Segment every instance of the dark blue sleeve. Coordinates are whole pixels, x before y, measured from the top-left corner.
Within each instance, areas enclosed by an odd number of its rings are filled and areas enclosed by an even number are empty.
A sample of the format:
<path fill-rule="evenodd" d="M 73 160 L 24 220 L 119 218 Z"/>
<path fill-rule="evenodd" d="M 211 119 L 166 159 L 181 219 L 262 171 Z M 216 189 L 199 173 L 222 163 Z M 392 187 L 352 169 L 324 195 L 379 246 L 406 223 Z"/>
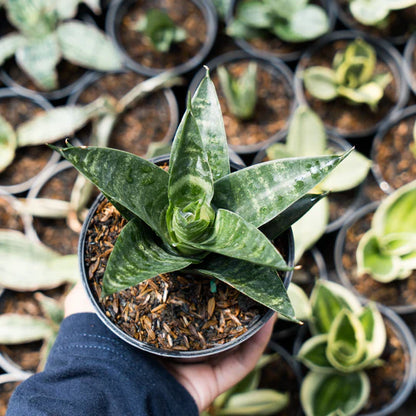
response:
<path fill-rule="evenodd" d="M 44 371 L 31 376 L 17 387 L 10 400 L 6 416 L 43 416 L 47 415 L 54 416 L 105 416 L 109 415 L 126 416 L 197 416 L 198 412 L 196 404 L 190 395 L 159 362 L 156 358 L 133 347 L 120 340 L 108 330 L 94 313 L 83 313 L 70 316 L 63 321 L 56 341 L 50 353 Z"/>

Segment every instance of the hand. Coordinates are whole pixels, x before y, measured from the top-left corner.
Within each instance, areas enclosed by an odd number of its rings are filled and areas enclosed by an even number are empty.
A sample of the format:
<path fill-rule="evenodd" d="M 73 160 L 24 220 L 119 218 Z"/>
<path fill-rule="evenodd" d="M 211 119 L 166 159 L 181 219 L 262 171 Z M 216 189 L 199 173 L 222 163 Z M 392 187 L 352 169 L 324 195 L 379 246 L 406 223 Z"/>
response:
<path fill-rule="evenodd" d="M 276 316 L 269 320 L 261 330 L 239 346 L 230 353 L 219 357 L 216 356 L 208 360 L 201 363 L 192 364 L 184 363 L 185 364 L 169 361 L 161 361 L 165 366 L 173 375 L 188 391 L 194 399 L 200 412 L 207 409 L 214 399 L 219 395 L 227 390 L 241 380 L 253 369 L 260 358 L 266 347 L 270 338 L 276 318 Z"/>
<path fill-rule="evenodd" d="M 68 294 L 65 299 L 64 307 L 65 311 L 65 317 L 76 313 L 89 312 L 95 312 L 94 308 L 84 289 L 81 282 L 78 282 Z"/>

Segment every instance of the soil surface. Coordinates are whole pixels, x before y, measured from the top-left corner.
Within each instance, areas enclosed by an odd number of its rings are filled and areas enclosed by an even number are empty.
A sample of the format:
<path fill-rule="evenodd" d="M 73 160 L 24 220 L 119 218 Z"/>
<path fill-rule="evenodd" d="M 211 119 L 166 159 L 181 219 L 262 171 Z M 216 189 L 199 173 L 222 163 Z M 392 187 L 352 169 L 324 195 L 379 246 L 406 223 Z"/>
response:
<path fill-rule="evenodd" d="M 176 67 L 188 61 L 198 54 L 206 40 L 207 34 L 207 26 L 201 11 L 192 1 L 158 0 L 139 0 L 134 2 L 122 18 L 121 24 L 119 28 L 119 39 L 122 46 L 130 57 L 145 67 L 157 69 L 166 69 Z M 147 10 L 155 8 L 163 9 L 177 26 L 182 28 L 187 32 L 187 36 L 185 40 L 179 43 L 173 43 L 169 52 L 160 52 L 155 49 L 147 37 L 142 33 L 133 29 L 140 18 L 145 15 Z"/>
<path fill-rule="evenodd" d="M 11 201 L 7 198 L 0 195 L 0 229 L 4 228 L 18 231 L 23 232 L 24 230 L 24 226 L 21 218 L 19 214 L 12 206 Z"/>

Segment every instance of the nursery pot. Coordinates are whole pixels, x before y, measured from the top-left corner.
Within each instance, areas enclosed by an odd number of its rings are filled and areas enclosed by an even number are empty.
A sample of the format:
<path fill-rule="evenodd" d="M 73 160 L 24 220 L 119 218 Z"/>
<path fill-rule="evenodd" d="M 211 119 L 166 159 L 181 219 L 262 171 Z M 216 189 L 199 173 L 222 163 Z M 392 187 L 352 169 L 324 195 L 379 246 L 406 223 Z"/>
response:
<path fill-rule="evenodd" d="M 375 281 L 371 276 L 367 275 L 358 277 L 356 274 L 356 264 L 355 255 L 358 242 L 363 233 L 369 229 L 372 215 L 381 202 L 376 201 L 368 204 L 360 208 L 355 214 L 351 216 L 338 233 L 335 244 L 334 255 L 336 271 L 341 283 L 362 299 L 372 300 L 389 307 L 399 314 L 408 314 L 416 312 L 416 299 L 414 296 L 414 285 L 416 281 L 416 273 L 414 270 L 412 275 L 405 279 L 401 280 L 395 280 L 389 283 L 383 283 Z M 414 302 L 412 303 L 406 300 L 410 298 Z M 392 298 L 396 296 L 396 301 Z"/>
<path fill-rule="evenodd" d="M 405 67 L 404 65 L 405 74 L 408 84 L 414 94 L 416 95 L 416 33 L 413 34 L 408 40 L 405 47 L 403 57 L 404 55 Z"/>
<path fill-rule="evenodd" d="M 218 22 L 217 14 L 212 2 L 200 0 L 192 0 L 193 5 L 197 8 L 202 15 L 206 26 L 205 38 L 201 45 L 199 50 L 195 51 L 193 55 L 188 58 L 183 62 L 177 62 L 173 65 L 165 63 L 159 66 L 152 66 L 152 55 L 156 56 L 151 46 L 147 45 L 148 50 L 140 53 L 140 56 L 136 59 L 129 54 L 126 46 L 123 44 L 120 29 L 123 24 L 123 19 L 128 13 L 131 8 L 135 6 L 136 0 L 115 0 L 110 5 L 107 13 L 105 25 L 107 34 L 112 38 L 113 42 L 116 47 L 124 57 L 127 68 L 144 75 L 149 76 L 154 76 L 169 69 L 177 75 L 187 73 L 196 67 L 203 61 L 210 51 L 216 38 Z M 172 6 L 179 11 L 179 5 L 172 2 Z M 159 5 L 148 3 L 155 9 Z M 195 29 L 201 34 L 201 27 Z M 190 16 L 184 16 L 180 19 L 184 20 Z M 172 53 L 178 55 L 178 50 Z M 188 38 L 194 36 L 188 34 Z M 170 53 L 166 51 L 164 54 Z"/>
<path fill-rule="evenodd" d="M 411 150 L 410 146 L 414 144 L 413 131 L 413 127 L 416 121 L 416 105 L 404 109 L 382 125 L 376 134 L 371 148 L 372 168 L 373 174 L 381 190 L 387 194 L 416 179 L 416 157 Z"/>
<path fill-rule="evenodd" d="M 268 145 L 282 138 L 286 133 L 289 120 L 296 106 L 293 90 L 293 73 L 282 60 L 251 56 L 243 51 L 231 51 L 213 59 L 205 65 L 210 69 L 212 79 L 218 92 L 219 99 L 224 118 L 224 121 L 229 147 L 238 154 L 252 154 L 260 150 L 264 146 Z M 233 69 L 238 71 L 250 62 L 254 62 L 258 64 L 257 75 L 258 98 L 252 119 L 241 121 L 229 111 L 216 72 L 217 67 L 223 66 L 232 72 Z M 192 96 L 200 82 L 206 74 L 206 68 L 201 68 L 192 79 L 188 91 Z M 259 139 L 253 140 L 256 136 Z"/>
<path fill-rule="evenodd" d="M 247 331 L 229 341 L 222 344 L 218 344 L 210 348 L 199 350 L 176 350 L 159 348 L 149 343 L 140 341 L 126 333 L 107 316 L 104 308 L 100 305 L 95 292 L 91 287 L 89 280 L 89 271 L 85 264 L 86 256 L 85 254 L 87 245 L 86 238 L 90 223 L 99 205 L 105 198 L 100 194 L 92 206 L 85 221 L 81 232 L 78 251 L 81 276 L 82 283 L 93 305 L 98 316 L 108 329 L 124 341 L 137 348 L 156 355 L 188 362 L 204 360 L 216 354 L 230 350 L 249 338 L 253 335 L 273 316 L 274 312 L 269 309 L 255 322 L 248 326 Z M 287 254 L 287 261 L 288 265 L 293 266 L 294 258 L 294 246 L 293 237 L 290 229 L 282 235 L 282 242 L 284 243 Z M 288 288 L 293 271 L 284 272 L 282 279 L 285 287 Z M 169 162 L 167 158 L 160 158 L 152 160 L 157 164 L 161 164 Z M 231 163 L 232 169 L 240 169 L 237 165 Z"/>
<path fill-rule="evenodd" d="M 338 31 L 327 35 L 316 42 L 302 54 L 296 67 L 294 83 L 296 96 L 299 104 L 311 107 L 322 119 L 328 132 L 341 136 L 347 139 L 360 139 L 369 138 L 388 119 L 406 105 L 409 93 L 403 69 L 403 61 L 397 50 L 389 43 L 357 31 Z M 375 49 L 377 56 L 377 62 L 384 67 L 381 72 L 390 72 L 393 80 L 384 91 L 383 98 L 379 101 L 378 110 L 374 113 L 367 104 L 358 105 L 351 105 L 342 97 L 326 102 L 313 97 L 305 90 L 302 77 L 302 72 L 309 67 L 318 65 L 331 66 L 333 57 L 340 48 L 344 48 L 348 44 L 359 37 Z"/>

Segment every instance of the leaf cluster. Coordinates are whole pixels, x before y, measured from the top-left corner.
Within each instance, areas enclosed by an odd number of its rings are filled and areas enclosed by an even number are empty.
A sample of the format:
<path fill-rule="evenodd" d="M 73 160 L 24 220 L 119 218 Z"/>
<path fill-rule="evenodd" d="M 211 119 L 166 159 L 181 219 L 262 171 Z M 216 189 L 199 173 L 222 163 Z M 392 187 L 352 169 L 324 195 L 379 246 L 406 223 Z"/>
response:
<path fill-rule="evenodd" d="M 308 4 L 308 0 L 248 0 L 239 2 L 237 6 L 236 15 L 232 22 L 227 27 L 227 34 L 233 37 L 247 39 L 260 38 L 269 35 L 277 36 L 281 40 L 292 43 L 309 41 L 315 39 L 324 34 L 329 30 L 329 24 L 327 15 L 324 9 L 314 4 Z"/>
<path fill-rule="evenodd" d="M 416 269 L 416 219 L 414 214 L 416 203 L 416 180 L 403 186 L 384 199 L 376 210 L 371 223 L 371 228 L 362 236 L 357 248 L 356 255 L 358 276 L 368 272 L 376 281 L 387 283 L 397 279 L 404 279 L 410 276 L 412 271 Z"/>
<path fill-rule="evenodd" d="M 384 94 L 384 90 L 391 81 L 392 77 L 390 73 L 377 74 L 375 70 L 377 61 L 376 50 L 368 43 L 362 39 L 358 38 L 348 44 L 345 51 L 340 51 L 335 54 L 332 64 L 332 68 L 321 66 L 315 66 L 308 68 L 303 71 L 303 78 L 305 87 L 310 94 L 319 99 L 325 101 L 329 101 L 339 97 L 347 98 L 347 102 L 355 104 L 366 104 L 375 112 L 379 102 L 382 98 Z"/>
<path fill-rule="evenodd" d="M 74 19 L 79 3 L 86 3 L 96 14 L 100 12 L 99 0 L 72 0 L 68 1 L 56 0 L 5 0 L 3 5 L 6 11 L 8 21 L 19 31 L 12 32 L 0 38 L 0 65 L 4 64 L 7 59 L 14 55 L 18 65 L 33 81 L 41 90 L 52 90 L 58 88 L 58 77 L 56 66 L 63 58 L 76 65 L 101 71 L 113 71 L 122 69 L 122 59 L 117 51 L 105 34 L 94 26 Z"/>
<path fill-rule="evenodd" d="M 363 308 L 358 299 L 349 290 L 334 282 L 317 280 L 310 299 L 312 310 L 312 316 L 309 325 L 312 336 L 303 343 L 298 353 L 298 357 L 310 370 L 302 383 L 301 392 L 301 400 L 302 406 L 307 416 L 322 416 L 331 414 L 354 415 L 365 405 L 369 396 L 369 380 L 364 370 L 382 364 L 380 357 L 384 350 L 386 342 L 386 331 L 383 319 L 375 304 L 370 303 Z"/>

